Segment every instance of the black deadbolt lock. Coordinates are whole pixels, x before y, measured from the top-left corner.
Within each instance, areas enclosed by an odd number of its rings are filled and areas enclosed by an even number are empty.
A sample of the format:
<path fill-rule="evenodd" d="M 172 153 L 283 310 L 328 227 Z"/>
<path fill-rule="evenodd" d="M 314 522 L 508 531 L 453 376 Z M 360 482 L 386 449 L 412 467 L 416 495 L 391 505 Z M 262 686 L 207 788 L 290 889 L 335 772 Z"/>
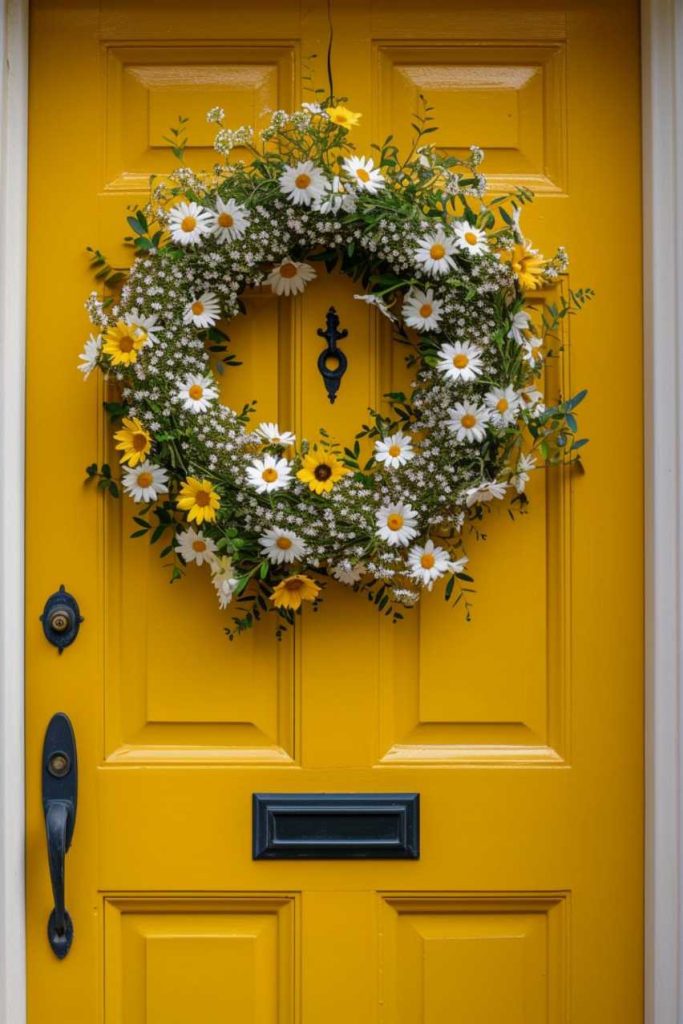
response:
<path fill-rule="evenodd" d="M 62 653 L 65 648 L 73 643 L 77 636 L 83 618 L 80 614 L 79 606 L 75 598 L 65 590 L 63 583 L 57 592 L 53 594 L 47 599 L 43 612 L 40 617 L 46 639 Z"/>

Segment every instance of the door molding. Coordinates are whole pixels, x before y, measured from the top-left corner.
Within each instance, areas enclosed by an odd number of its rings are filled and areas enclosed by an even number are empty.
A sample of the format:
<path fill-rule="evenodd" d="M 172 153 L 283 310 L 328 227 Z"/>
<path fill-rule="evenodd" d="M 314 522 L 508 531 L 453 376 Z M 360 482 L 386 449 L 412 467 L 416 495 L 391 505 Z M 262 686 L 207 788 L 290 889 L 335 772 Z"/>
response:
<path fill-rule="evenodd" d="M 644 298 L 646 636 L 646 686 L 645 747 L 646 780 L 645 881 L 646 917 L 646 1024 L 678 1024 L 683 1018 L 681 983 L 683 963 L 683 854 L 681 845 L 683 821 L 683 622 L 683 525 L 681 521 L 683 485 L 683 171 L 683 8 L 677 0 L 642 0 L 642 39 Z"/>
<path fill-rule="evenodd" d="M 642 0 L 643 191 L 645 322 L 646 697 L 646 895 L 645 1024 L 683 1024 L 683 748 L 683 524 L 680 520 L 683 498 L 683 128 L 678 125 L 683 107 L 683 11 L 677 0 Z M 0 24 L 0 436 L 0 1024 L 22 1024 L 26 1020 L 24 902 L 24 708 L 23 699 L 24 505 L 24 387 L 28 78 L 28 0 L 4 0 Z"/>
<path fill-rule="evenodd" d="M 25 1021 L 24 840 L 24 728 L 23 676 L 24 588 L 24 384 L 25 322 L 28 74 L 28 0 L 4 0 L 0 29 L 0 661 L 0 1024 L 21 1024 Z"/>

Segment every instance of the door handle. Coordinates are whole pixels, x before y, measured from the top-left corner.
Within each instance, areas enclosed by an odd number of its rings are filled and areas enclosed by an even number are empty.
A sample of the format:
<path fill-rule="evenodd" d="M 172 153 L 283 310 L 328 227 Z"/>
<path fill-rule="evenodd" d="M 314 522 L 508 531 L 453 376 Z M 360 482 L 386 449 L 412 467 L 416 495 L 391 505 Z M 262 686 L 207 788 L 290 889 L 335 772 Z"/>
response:
<path fill-rule="evenodd" d="M 62 959 L 68 954 L 73 940 L 73 924 L 65 904 L 65 859 L 72 840 L 76 817 L 77 797 L 77 756 L 74 732 L 68 715 L 57 713 L 51 719 L 46 731 L 43 749 L 42 794 L 47 843 L 48 861 L 54 906 L 48 920 L 47 932 L 50 945 L 57 958 Z"/>

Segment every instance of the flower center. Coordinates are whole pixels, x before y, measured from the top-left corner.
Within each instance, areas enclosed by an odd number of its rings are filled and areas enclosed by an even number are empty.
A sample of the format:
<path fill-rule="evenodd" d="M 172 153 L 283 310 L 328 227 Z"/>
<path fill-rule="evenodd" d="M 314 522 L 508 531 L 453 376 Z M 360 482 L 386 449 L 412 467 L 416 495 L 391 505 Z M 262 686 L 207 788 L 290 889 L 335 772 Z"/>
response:
<path fill-rule="evenodd" d="M 202 397 L 203 393 L 203 387 L 197 384 L 194 384 L 189 388 L 188 393 L 189 397 L 194 400 L 198 400 Z"/>
<path fill-rule="evenodd" d="M 134 433 L 132 436 L 132 444 L 133 448 L 137 451 L 142 451 L 146 448 L 147 444 L 147 438 L 145 434 L 141 433 Z"/>
<path fill-rule="evenodd" d="M 478 241 L 478 237 L 475 233 L 470 231 L 465 233 L 464 236 L 465 241 L 470 245 L 475 245 Z"/>
<path fill-rule="evenodd" d="M 461 369 L 466 368 L 469 362 L 469 357 L 462 353 L 458 353 L 453 358 L 453 364 L 456 368 Z"/>
<path fill-rule="evenodd" d="M 430 569 L 434 567 L 435 563 L 435 556 L 431 553 L 424 553 L 421 557 L 420 561 L 421 565 L 425 569 Z"/>
<path fill-rule="evenodd" d="M 234 219 L 229 213 L 223 212 L 218 217 L 218 223 L 221 228 L 231 228 L 234 224 Z"/>
<path fill-rule="evenodd" d="M 192 548 L 195 552 L 200 553 L 206 550 L 207 545 L 204 541 L 200 539 L 196 539 L 192 544 Z"/>
<path fill-rule="evenodd" d="M 182 219 L 181 225 L 181 230 L 185 232 L 190 233 L 196 228 L 197 224 L 196 218 L 192 216 L 187 216 Z"/>
<path fill-rule="evenodd" d="M 357 178 L 366 184 L 370 179 L 370 174 L 362 167 L 357 169 L 356 174 Z"/>
<path fill-rule="evenodd" d="M 462 416 L 461 420 L 461 424 L 464 428 L 469 429 L 475 426 L 477 421 L 476 416 L 468 413 Z"/>
<path fill-rule="evenodd" d="M 295 184 L 298 189 L 305 189 L 309 187 L 311 183 L 311 177 L 306 173 L 302 173 L 297 176 L 295 180 Z"/>
<path fill-rule="evenodd" d="M 291 278 L 295 277 L 297 273 L 297 269 L 294 263 L 289 262 L 282 265 L 279 269 L 280 276 L 287 278 Z"/>
<path fill-rule="evenodd" d="M 263 470 L 262 474 L 262 478 L 265 482 L 270 483 L 276 481 L 278 478 L 278 473 L 274 468 L 270 467 Z"/>
<path fill-rule="evenodd" d="M 279 536 L 276 541 L 276 545 L 279 549 L 284 550 L 289 550 L 292 546 L 292 540 L 285 536 Z"/>
<path fill-rule="evenodd" d="M 397 531 L 401 529 L 404 523 L 404 518 L 401 514 L 397 513 L 391 513 L 387 518 L 387 525 L 389 529 L 393 531 Z"/>
<path fill-rule="evenodd" d="M 209 493 L 205 490 L 198 490 L 195 495 L 195 504 L 201 507 L 205 507 L 209 505 L 210 499 Z"/>
<path fill-rule="evenodd" d="M 323 482 L 329 479 L 332 474 L 332 470 L 330 466 L 326 464 L 319 464 L 314 470 L 313 474 L 316 479 Z"/>
<path fill-rule="evenodd" d="M 134 347 L 135 341 L 131 336 L 127 335 L 123 336 L 119 339 L 119 348 L 121 352 L 127 353 L 132 351 Z"/>
<path fill-rule="evenodd" d="M 509 404 L 506 398 L 502 398 L 496 403 L 496 408 L 499 412 L 503 413 L 507 411 L 509 407 Z"/>
<path fill-rule="evenodd" d="M 150 487 L 153 481 L 153 477 L 151 473 L 147 472 L 143 472 L 138 475 L 137 483 L 140 488 L 146 488 Z"/>
<path fill-rule="evenodd" d="M 304 582 L 296 578 L 290 578 L 285 581 L 284 585 L 286 590 L 291 591 L 297 591 L 303 588 Z"/>
<path fill-rule="evenodd" d="M 193 315 L 197 316 L 201 315 L 204 311 L 204 304 L 200 301 L 196 301 L 192 304 L 191 308 Z"/>
<path fill-rule="evenodd" d="M 444 246 L 440 243 L 436 243 L 431 246 L 430 250 L 430 257 L 434 260 L 438 260 L 442 259 L 445 255 L 446 251 Z"/>
<path fill-rule="evenodd" d="M 401 455 L 402 450 L 400 445 L 394 444 L 389 447 L 388 452 L 390 456 L 395 458 Z"/>
<path fill-rule="evenodd" d="M 428 303 L 424 303 L 420 308 L 419 312 L 421 317 L 426 319 L 432 315 L 433 309 L 432 305 Z"/>

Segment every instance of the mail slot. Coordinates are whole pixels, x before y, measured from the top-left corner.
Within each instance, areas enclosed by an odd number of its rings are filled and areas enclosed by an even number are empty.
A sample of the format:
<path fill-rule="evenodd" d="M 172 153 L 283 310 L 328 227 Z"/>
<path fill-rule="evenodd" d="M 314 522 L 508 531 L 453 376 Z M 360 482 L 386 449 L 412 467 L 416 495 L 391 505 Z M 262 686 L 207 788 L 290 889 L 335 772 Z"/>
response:
<path fill-rule="evenodd" d="M 419 859 L 419 793 L 279 794 L 258 794 L 253 795 L 253 859 Z"/>

